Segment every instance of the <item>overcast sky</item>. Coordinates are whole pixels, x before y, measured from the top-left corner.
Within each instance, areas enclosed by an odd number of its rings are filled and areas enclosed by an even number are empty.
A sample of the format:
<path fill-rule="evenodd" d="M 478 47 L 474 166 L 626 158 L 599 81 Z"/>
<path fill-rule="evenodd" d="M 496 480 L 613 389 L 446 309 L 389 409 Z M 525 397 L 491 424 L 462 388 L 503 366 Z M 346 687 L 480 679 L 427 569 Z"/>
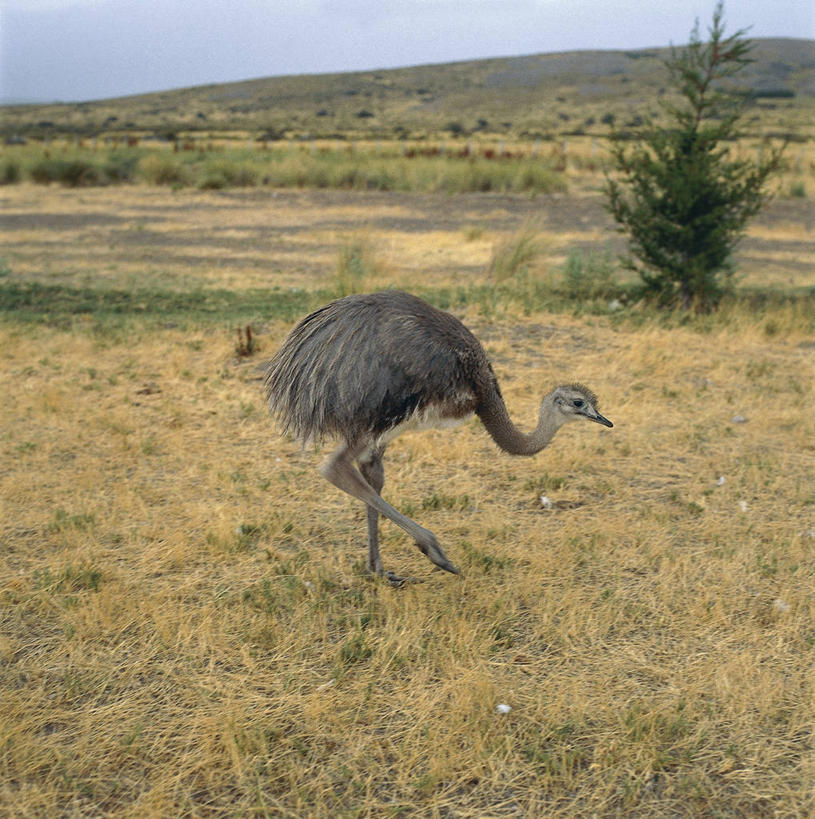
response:
<path fill-rule="evenodd" d="M 22 101 L 77 101 L 276 75 L 373 69 L 478 58 L 581 49 L 629 49 L 684 43 L 697 17 L 705 29 L 712 16 L 714 0 L 433 0 L 109 0 L 0 0 L 0 99 Z M 724 6 L 728 32 L 751 26 L 751 37 L 815 38 L 815 0 L 732 0 Z"/>

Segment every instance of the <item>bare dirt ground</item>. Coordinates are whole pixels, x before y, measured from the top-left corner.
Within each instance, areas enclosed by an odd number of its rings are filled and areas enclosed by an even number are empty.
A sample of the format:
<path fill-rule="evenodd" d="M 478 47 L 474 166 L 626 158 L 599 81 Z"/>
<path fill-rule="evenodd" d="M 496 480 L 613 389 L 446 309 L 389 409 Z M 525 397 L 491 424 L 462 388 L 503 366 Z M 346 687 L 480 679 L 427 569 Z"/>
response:
<path fill-rule="evenodd" d="M 482 277 L 496 240 L 530 222 L 547 238 L 543 265 L 558 266 L 570 250 L 620 253 L 625 247 L 598 194 L 536 196 L 468 194 L 458 196 L 330 191 L 278 191 L 178 192 L 140 187 L 89 189 L 80 192 L 20 185 L 0 190 L 2 254 L 14 275 L 30 280 L 120 286 L 182 287 L 211 284 L 237 288 L 277 285 L 315 287 L 334 271 L 338 248 L 351 237 L 363 232 L 390 262 L 394 277 L 409 280 L 420 274 L 426 283 Z M 805 286 L 815 282 L 815 203 L 807 199 L 777 199 L 752 223 L 735 259 L 745 285 Z"/>

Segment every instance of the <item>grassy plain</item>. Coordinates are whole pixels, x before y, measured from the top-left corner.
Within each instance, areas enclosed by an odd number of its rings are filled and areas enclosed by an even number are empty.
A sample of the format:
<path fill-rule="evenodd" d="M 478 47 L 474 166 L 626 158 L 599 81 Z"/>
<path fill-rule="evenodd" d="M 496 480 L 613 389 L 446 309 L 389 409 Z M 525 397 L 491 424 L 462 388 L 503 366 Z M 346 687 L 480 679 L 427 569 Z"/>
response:
<path fill-rule="evenodd" d="M 37 299 L 0 317 L 0 702 L 0 810 L 6 815 L 221 816 L 802 816 L 815 812 L 815 415 L 815 327 L 806 303 L 736 304 L 714 318 L 659 319 L 631 304 L 618 311 L 542 302 L 530 282 L 556 285 L 569 250 L 603 251 L 613 233 L 591 188 L 551 197 L 354 193 L 339 191 L 178 191 L 138 186 L 74 190 L 20 184 L 2 189 L 5 236 L 1 299 L 35 284 Z M 484 341 L 519 424 L 532 425 L 541 393 L 558 381 L 583 380 L 597 392 L 614 430 L 571 426 L 535 459 L 513 459 L 498 452 L 478 423 L 402 437 L 388 451 L 385 496 L 436 533 L 464 577 L 437 573 L 397 528 L 383 526 L 384 564 L 426 581 L 398 590 L 364 577 L 364 510 L 316 476 L 321 457 L 277 436 L 263 409 L 258 364 L 277 347 L 299 313 L 350 283 L 337 275 L 337 254 L 359 240 L 374 258 L 350 287 L 406 286 L 452 307 Z M 780 199 L 753 225 L 737 259 L 747 287 L 801 292 L 815 284 L 811 200 Z M 534 216 L 545 240 L 526 275 L 496 286 L 487 272 L 495 247 Z M 261 350 L 250 358 L 236 355 L 237 329 L 251 322 Z"/>

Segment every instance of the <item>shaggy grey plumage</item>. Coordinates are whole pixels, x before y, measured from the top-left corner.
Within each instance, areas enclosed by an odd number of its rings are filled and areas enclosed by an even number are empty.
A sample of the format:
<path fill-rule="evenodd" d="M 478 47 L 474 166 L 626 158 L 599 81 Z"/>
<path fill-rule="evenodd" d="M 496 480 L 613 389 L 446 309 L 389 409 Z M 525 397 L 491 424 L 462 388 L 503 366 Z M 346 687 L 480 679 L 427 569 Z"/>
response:
<path fill-rule="evenodd" d="M 366 438 L 377 438 L 428 405 L 456 404 L 455 396 L 473 397 L 473 381 L 485 388 L 498 388 L 488 360 L 476 338 L 451 315 L 435 309 L 422 300 L 397 290 L 380 293 L 352 296 L 329 303 L 306 317 L 296 326 L 270 364 L 265 383 L 271 411 L 281 419 L 284 429 L 303 442 L 338 437 L 354 442 Z M 474 406 L 461 407 L 461 415 L 474 411 Z"/>
<path fill-rule="evenodd" d="M 383 454 L 388 441 L 404 427 L 460 419 L 476 412 L 500 448 L 513 454 L 533 454 L 546 446 L 563 423 L 581 418 L 612 426 L 597 410 L 597 396 L 577 383 L 558 387 L 543 399 L 536 429 L 529 434 L 519 431 L 511 421 L 490 363 L 479 341 L 458 319 L 405 292 L 390 291 L 342 298 L 309 314 L 294 328 L 268 366 L 265 383 L 270 409 L 285 430 L 303 442 L 339 438 L 343 443 L 320 470 L 328 480 L 368 504 L 368 569 L 384 575 L 378 551 L 378 516 L 383 513 L 414 537 L 420 549 L 435 563 L 448 571 L 456 572 L 432 533 L 399 513 L 379 496 L 384 481 Z"/>

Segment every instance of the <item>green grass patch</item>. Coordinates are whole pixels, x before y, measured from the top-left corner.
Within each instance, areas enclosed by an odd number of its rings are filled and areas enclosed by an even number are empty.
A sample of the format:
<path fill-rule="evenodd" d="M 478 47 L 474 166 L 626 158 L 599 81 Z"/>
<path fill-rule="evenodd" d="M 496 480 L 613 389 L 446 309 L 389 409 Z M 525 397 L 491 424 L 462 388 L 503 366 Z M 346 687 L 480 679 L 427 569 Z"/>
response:
<path fill-rule="evenodd" d="M 49 149 L 34 145 L 7 150 L 0 172 L 0 184 L 11 184 L 28 180 L 42 185 L 56 183 L 68 187 L 83 187 L 135 182 L 179 188 L 217 189 L 262 186 L 276 188 L 328 188 L 332 189 L 446 193 L 489 192 L 540 194 L 566 191 L 567 183 L 561 174 L 539 157 L 512 157 L 488 159 L 481 156 L 462 156 L 453 153 L 425 156 L 409 156 L 392 147 L 384 151 L 371 149 L 311 150 L 300 147 L 280 147 L 269 150 L 246 148 L 222 148 L 210 150 L 173 152 L 167 149 L 132 147 L 113 150 L 65 145 L 56 155 Z"/>
<path fill-rule="evenodd" d="M 576 299 L 585 300 L 600 298 L 609 299 L 617 295 L 618 288 L 615 279 L 615 263 L 610 250 L 606 250 L 601 253 L 582 253 L 573 248 L 569 253 L 565 264 L 562 269 L 562 278 L 563 286 L 568 294 Z"/>
<path fill-rule="evenodd" d="M 336 295 L 340 297 L 368 290 L 367 282 L 372 278 L 382 272 L 382 263 L 377 259 L 374 248 L 369 240 L 365 236 L 354 238 L 344 243 L 339 252 L 337 263 L 336 278 Z"/>
<path fill-rule="evenodd" d="M 301 290 L 257 289 L 237 292 L 224 289 L 184 291 L 154 290 L 125 290 L 9 282 L 3 281 L 0 285 L 0 312 L 17 321 L 60 324 L 74 317 L 89 316 L 102 320 L 129 317 L 138 317 L 168 320 L 222 320 L 261 316 L 286 320 L 293 320 L 321 302 L 330 299 L 330 294 L 323 291 L 308 292 Z"/>
<path fill-rule="evenodd" d="M 273 319 L 292 322 L 325 303 L 346 293 L 339 280 L 332 288 L 310 290 L 273 288 L 234 291 L 225 289 L 202 289 L 186 291 L 151 289 L 128 290 L 18 282 L 0 279 L 0 317 L 5 321 L 67 327 L 117 326 L 134 319 L 159 326 L 226 322 L 243 324 Z M 443 310 L 459 310 L 474 306 L 485 317 L 508 317 L 543 312 L 606 316 L 615 325 L 635 327 L 651 324 L 668 327 L 689 326 L 705 333 L 743 319 L 764 321 L 770 336 L 793 329 L 815 332 L 815 288 L 793 291 L 743 290 L 727 298 L 717 312 L 701 315 L 678 311 L 666 311 L 636 302 L 637 287 L 623 284 L 601 298 L 579 298 L 569 288 L 554 286 L 545 279 L 517 276 L 500 283 L 411 288 L 413 292 Z M 624 307 L 610 312 L 607 297 L 617 298 Z"/>

